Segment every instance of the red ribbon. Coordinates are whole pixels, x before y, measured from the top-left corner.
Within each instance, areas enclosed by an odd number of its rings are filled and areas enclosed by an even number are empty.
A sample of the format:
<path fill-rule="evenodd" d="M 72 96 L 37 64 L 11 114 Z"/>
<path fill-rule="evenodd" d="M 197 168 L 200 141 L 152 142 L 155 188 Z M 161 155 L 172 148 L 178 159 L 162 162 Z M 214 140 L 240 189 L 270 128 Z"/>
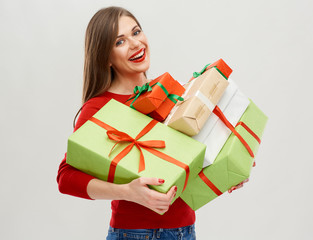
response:
<path fill-rule="evenodd" d="M 240 123 L 239 121 L 236 125 L 236 127 L 240 125 L 246 129 L 258 142 L 260 145 L 261 143 L 261 141 L 259 137 L 248 127 L 245 123 L 240 121 Z"/>
<path fill-rule="evenodd" d="M 245 147 L 248 151 L 251 157 L 254 158 L 254 154 L 250 147 L 240 134 L 238 133 L 232 125 L 227 119 L 223 113 L 217 105 L 212 112 L 217 115 L 224 124 L 235 134 Z"/>
<path fill-rule="evenodd" d="M 189 175 L 190 169 L 189 171 L 189 166 L 153 148 L 165 148 L 165 142 L 161 140 L 137 141 L 152 129 L 152 128 L 159 122 L 155 120 L 151 120 L 148 125 L 145 126 L 142 130 L 135 138 L 135 139 L 128 135 L 127 133 L 119 131 L 107 124 L 106 124 L 98 119 L 91 117 L 90 121 L 107 130 L 107 134 L 110 139 L 117 142 L 112 148 L 109 154 L 110 155 L 115 146 L 119 143 L 124 142 L 132 142 L 126 147 L 111 161 L 108 178 L 107 182 L 113 182 L 115 173 L 116 167 L 120 160 L 124 157 L 130 152 L 134 145 L 135 145 L 140 152 L 140 159 L 138 172 L 144 171 L 145 167 L 145 163 L 143 154 L 141 149 L 145 149 L 156 156 L 159 157 L 184 169 L 186 173 L 186 177 L 184 186 L 183 190 L 185 189 L 188 181 Z"/>
<path fill-rule="evenodd" d="M 250 155 L 250 156 L 254 158 L 254 155 L 251 149 L 247 143 L 235 129 L 232 125 L 227 119 L 218 106 L 216 106 L 213 111 L 223 122 L 238 138 L 241 141 L 248 151 Z M 217 195 L 219 196 L 223 193 L 204 175 L 203 170 L 199 173 L 199 177 L 205 182 L 207 186 L 211 188 L 211 190 Z M 261 141 L 260 138 L 243 122 L 238 122 L 236 125 L 236 127 L 240 125 L 246 129 L 259 143 L 260 145 Z M 253 166 L 255 166 L 255 162 L 254 161 Z"/>
<path fill-rule="evenodd" d="M 203 168 L 199 174 L 199 176 L 207 186 L 211 188 L 211 189 L 215 194 L 219 196 L 222 195 L 222 192 L 209 180 L 203 172 Z"/>

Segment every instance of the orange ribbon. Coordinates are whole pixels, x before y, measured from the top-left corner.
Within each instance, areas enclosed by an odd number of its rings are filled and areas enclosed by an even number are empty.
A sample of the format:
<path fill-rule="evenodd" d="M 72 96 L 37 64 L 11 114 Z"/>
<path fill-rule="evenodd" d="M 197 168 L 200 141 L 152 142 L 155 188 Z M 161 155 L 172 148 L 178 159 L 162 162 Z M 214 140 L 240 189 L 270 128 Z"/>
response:
<path fill-rule="evenodd" d="M 107 124 L 106 124 L 98 119 L 91 117 L 90 121 L 107 130 L 107 134 L 110 140 L 116 141 L 109 154 L 110 155 L 115 146 L 119 143 L 124 142 L 132 142 L 126 147 L 111 161 L 108 178 L 107 182 L 113 182 L 115 173 L 116 167 L 120 160 L 124 157 L 130 152 L 134 145 L 135 145 L 140 152 L 140 159 L 138 172 L 144 171 L 145 167 L 145 163 L 143 154 L 141 149 L 145 149 L 156 156 L 159 157 L 184 169 L 186 173 L 186 177 L 184 186 L 183 191 L 187 184 L 189 176 L 189 166 L 153 148 L 165 148 L 165 142 L 161 140 L 157 140 L 139 141 L 138 140 L 152 129 L 152 128 L 159 122 L 155 120 L 151 120 L 148 125 L 145 126 L 142 130 L 135 138 L 135 139 L 128 135 L 127 133 L 119 131 Z"/>
<path fill-rule="evenodd" d="M 203 168 L 199 174 L 199 176 L 207 186 L 211 188 L 211 189 L 215 194 L 219 196 L 222 195 L 222 192 L 209 180 L 203 172 Z"/>
<path fill-rule="evenodd" d="M 229 129 L 234 133 L 243 144 L 249 152 L 250 156 L 254 158 L 254 155 L 251 149 L 247 143 L 235 129 L 232 125 L 227 119 L 218 106 L 216 106 L 213 111 Z M 202 170 L 199 174 L 199 176 L 207 186 L 211 188 L 211 189 L 216 195 L 220 196 L 222 193 L 205 175 Z M 236 127 L 240 125 L 246 129 L 259 143 L 260 145 L 261 141 L 260 138 L 243 122 L 238 122 L 236 125 Z M 255 162 L 254 161 L 253 166 L 255 166 Z"/>
<path fill-rule="evenodd" d="M 245 123 L 240 121 L 240 123 L 239 121 L 236 125 L 236 127 L 240 125 L 246 129 L 246 131 L 247 131 L 257 140 L 260 145 L 261 143 L 261 141 L 259 137 L 248 127 Z"/>
<path fill-rule="evenodd" d="M 247 142 L 246 142 L 243 138 L 235 129 L 232 125 L 227 119 L 223 113 L 217 105 L 212 112 L 217 115 L 224 124 L 235 134 L 245 147 L 248 151 L 251 157 L 254 158 L 254 154 Z"/>

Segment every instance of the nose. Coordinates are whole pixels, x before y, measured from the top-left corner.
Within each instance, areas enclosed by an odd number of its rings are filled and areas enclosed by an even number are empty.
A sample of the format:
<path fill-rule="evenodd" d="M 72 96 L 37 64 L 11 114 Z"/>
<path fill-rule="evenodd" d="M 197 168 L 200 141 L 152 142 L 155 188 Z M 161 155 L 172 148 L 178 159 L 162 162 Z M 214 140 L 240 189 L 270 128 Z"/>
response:
<path fill-rule="evenodd" d="M 129 39 L 129 43 L 131 44 L 129 44 L 131 49 L 135 49 L 139 47 L 140 45 L 140 41 L 139 40 L 132 37 Z"/>

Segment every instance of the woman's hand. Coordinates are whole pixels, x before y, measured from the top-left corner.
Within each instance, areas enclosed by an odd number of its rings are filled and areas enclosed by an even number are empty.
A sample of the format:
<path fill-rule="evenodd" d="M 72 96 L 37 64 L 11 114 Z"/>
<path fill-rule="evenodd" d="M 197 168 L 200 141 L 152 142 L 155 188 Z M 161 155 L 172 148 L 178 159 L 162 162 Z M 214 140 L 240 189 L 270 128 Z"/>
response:
<path fill-rule="evenodd" d="M 134 202 L 144 206 L 160 214 L 165 213 L 169 208 L 172 201 L 176 194 L 177 188 L 176 186 L 173 186 L 166 194 L 158 192 L 149 188 L 148 185 L 160 185 L 164 183 L 164 180 L 156 178 L 148 178 L 143 177 L 136 179 L 129 183 L 125 185 L 127 190 L 125 196 L 126 200 Z"/>
<path fill-rule="evenodd" d="M 231 193 L 233 191 L 243 187 L 244 183 L 248 182 L 249 180 L 249 178 L 245 180 L 235 186 L 231 187 L 228 191 L 228 193 Z"/>
<path fill-rule="evenodd" d="M 228 193 L 231 193 L 233 191 L 243 187 L 244 183 L 246 183 L 250 180 L 249 179 L 248 177 L 247 179 L 243 181 L 235 186 L 231 187 L 228 191 Z M 255 161 L 254 160 L 252 168 L 253 167 L 257 166 L 256 165 Z"/>
<path fill-rule="evenodd" d="M 164 183 L 164 180 L 156 178 L 148 178 L 143 177 L 136 179 L 127 184 L 117 184 L 104 181 L 95 178 L 90 181 L 87 186 L 87 194 L 93 199 L 125 200 L 134 202 L 144 206 L 160 214 L 164 213 L 168 210 L 171 203 L 176 194 L 177 188 L 176 186 L 173 186 L 166 194 L 158 192 L 149 188 L 148 185 L 160 185 Z"/>

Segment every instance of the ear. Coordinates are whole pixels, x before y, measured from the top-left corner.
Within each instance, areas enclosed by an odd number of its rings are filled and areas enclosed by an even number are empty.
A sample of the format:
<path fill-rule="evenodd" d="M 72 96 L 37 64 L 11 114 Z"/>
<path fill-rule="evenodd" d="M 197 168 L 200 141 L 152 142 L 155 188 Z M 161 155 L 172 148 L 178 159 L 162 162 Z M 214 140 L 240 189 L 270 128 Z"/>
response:
<path fill-rule="evenodd" d="M 109 61 L 109 67 L 112 67 L 112 64 L 110 58 L 108 59 Z"/>

